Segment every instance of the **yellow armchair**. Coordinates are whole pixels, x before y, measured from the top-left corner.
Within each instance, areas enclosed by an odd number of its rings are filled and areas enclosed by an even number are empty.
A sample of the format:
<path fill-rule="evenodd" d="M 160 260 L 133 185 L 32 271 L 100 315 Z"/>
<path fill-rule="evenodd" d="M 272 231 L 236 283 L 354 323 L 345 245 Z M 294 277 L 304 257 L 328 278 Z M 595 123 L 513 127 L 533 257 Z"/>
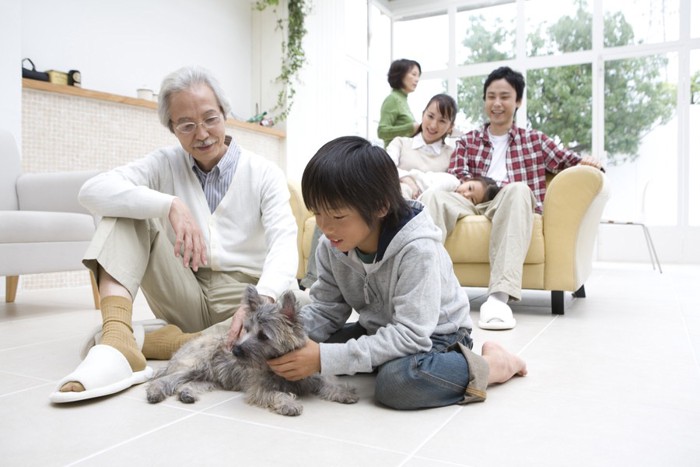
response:
<path fill-rule="evenodd" d="M 610 196 L 610 190 L 604 173 L 589 166 L 577 166 L 565 170 L 553 177 L 548 185 L 544 203 L 543 215 L 535 214 L 531 244 L 523 266 L 523 289 L 530 289 L 551 291 L 553 314 L 564 314 L 564 291 L 572 291 L 576 297 L 585 297 L 584 283 L 591 273 L 594 244 L 603 209 Z M 469 287 L 488 287 L 490 272 L 488 252 L 491 222 L 483 216 L 468 216 L 461 219 L 444 243 L 452 259 L 455 272 L 462 286 Z M 313 215 L 305 208 L 299 184 L 290 181 L 291 205 L 299 227 L 298 243 L 300 261 L 297 276 L 300 280 L 306 272 L 315 223 Z"/>

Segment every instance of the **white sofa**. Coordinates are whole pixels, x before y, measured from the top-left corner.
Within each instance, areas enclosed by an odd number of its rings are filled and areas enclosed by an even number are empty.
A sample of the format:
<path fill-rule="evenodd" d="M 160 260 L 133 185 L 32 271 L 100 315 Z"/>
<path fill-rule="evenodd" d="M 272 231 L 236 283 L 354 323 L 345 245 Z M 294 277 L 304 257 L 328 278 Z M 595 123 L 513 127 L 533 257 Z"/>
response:
<path fill-rule="evenodd" d="M 96 219 L 78 203 L 77 196 L 79 189 L 86 180 L 95 175 L 97 171 L 60 172 L 50 173 L 21 173 L 20 154 L 12 134 L 0 128 L 0 157 L 3 167 L 0 173 L 0 275 L 5 277 L 6 287 L 5 302 L 14 302 L 20 275 L 78 270 L 83 270 L 89 274 L 82 264 L 81 259 L 95 231 Z M 99 296 L 95 279 L 91 276 L 95 308 L 99 308 Z"/>

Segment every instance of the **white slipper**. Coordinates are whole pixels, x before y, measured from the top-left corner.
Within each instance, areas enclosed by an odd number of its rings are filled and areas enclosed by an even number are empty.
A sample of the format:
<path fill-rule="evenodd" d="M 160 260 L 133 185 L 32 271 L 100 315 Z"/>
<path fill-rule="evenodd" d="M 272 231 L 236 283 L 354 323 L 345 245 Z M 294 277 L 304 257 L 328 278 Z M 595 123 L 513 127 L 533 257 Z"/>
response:
<path fill-rule="evenodd" d="M 153 374 L 153 369 L 147 366 L 143 371 L 133 372 L 126 358 L 123 354 L 111 346 L 103 345 L 96 345 L 90 349 L 87 356 L 75 370 L 59 382 L 58 389 L 68 382 L 73 381 L 81 383 L 86 391 L 78 392 L 62 392 L 58 390 L 49 395 L 49 400 L 54 403 L 63 403 L 72 402 L 95 398 L 117 393 L 134 385 L 142 383 L 150 379 Z"/>
<path fill-rule="evenodd" d="M 480 328 L 488 330 L 506 330 L 513 329 L 516 325 L 516 321 L 513 317 L 512 309 L 505 303 L 491 299 L 483 303 L 480 309 L 480 318 L 478 324 Z"/>
<path fill-rule="evenodd" d="M 135 339 L 140 351 L 143 347 L 145 334 L 159 329 L 167 325 L 168 323 L 161 319 L 150 319 L 148 320 L 136 321 L 132 323 L 132 327 Z M 90 349 L 100 343 L 102 336 L 102 325 L 97 325 L 91 332 L 81 348 L 80 355 L 81 359 L 85 359 Z"/>

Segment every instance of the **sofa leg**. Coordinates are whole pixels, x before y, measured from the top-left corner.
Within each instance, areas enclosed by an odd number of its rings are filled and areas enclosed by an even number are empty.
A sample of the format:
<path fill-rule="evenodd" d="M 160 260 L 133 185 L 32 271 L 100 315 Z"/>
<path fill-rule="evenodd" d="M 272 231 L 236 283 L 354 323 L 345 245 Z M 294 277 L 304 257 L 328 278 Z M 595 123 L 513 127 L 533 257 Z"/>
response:
<path fill-rule="evenodd" d="M 551 291 L 551 306 L 553 315 L 564 315 L 564 291 Z"/>
<path fill-rule="evenodd" d="M 5 300 L 8 303 L 13 303 L 15 300 L 18 286 L 19 276 L 5 276 L 6 289 Z"/>
<path fill-rule="evenodd" d="M 577 298 L 585 298 L 586 296 L 584 285 L 581 285 L 581 286 L 578 290 L 573 293 L 573 296 Z"/>

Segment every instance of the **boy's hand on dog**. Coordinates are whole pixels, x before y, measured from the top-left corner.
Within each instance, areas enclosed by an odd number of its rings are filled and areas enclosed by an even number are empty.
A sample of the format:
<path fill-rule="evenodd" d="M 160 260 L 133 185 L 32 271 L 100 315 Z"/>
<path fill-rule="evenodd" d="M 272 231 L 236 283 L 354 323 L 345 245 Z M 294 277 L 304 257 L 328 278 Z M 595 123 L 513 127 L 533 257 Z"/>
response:
<path fill-rule="evenodd" d="M 306 344 L 301 348 L 274 359 L 268 360 L 268 364 L 274 373 L 290 381 L 297 381 L 320 372 L 321 368 L 320 353 L 320 348 L 319 344 L 311 340 L 307 339 Z"/>

